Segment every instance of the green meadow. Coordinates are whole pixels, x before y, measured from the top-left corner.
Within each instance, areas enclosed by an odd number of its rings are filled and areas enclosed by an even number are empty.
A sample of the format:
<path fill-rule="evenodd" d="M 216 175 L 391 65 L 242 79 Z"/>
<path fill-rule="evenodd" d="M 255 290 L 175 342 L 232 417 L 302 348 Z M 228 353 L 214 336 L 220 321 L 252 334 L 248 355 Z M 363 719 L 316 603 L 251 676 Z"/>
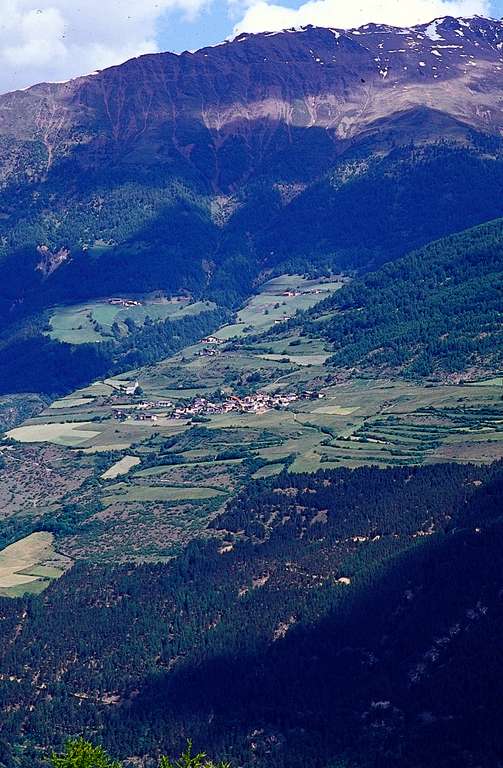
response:
<path fill-rule="evenodd" d="M 230 496 L 252 478 L 272 477 L 282 471 L 311 472 L 324 468 L 355 467 L 370 464 L 382 467 L 452 461 L 490 462 L 503 456 L 503 418 L 501 377 L 456 384 L 342 376 L 324 364 L 331 351 L 320 339 L 285 331 L 271 339 L 266 332 L 276 321 L 340 288 L 341 280 L 315 283 L 295 276 L 273 279 L 236 314 L 240 324 L 250 330 L 238 338 L 226 327 L 216 334 L 226 342 L 212 346 L 218 353 L 207 357 L 208 344 L 198 343 L 159 363 L 94 384 L 57 401 L 40 414 L 7 434 L 21 445 L 64 446 L 74 467 L 95 466 L 88 493 L 95 510 L 88 522 L 63 541 L 71 554 L 99 559 L 168 557 L 190 533 L 201 532 Z M 196 397 L 216 398 L 257 393 L 296 393 L 301 397 L 288 407 L 260 413 L 226 413 L 174 420 L 172 408 L 189 403 Z M 126 397 L 120 385 L 139 380 L 142 395 Z M 147 413 L 156 419 L 140 420 L 143 402 L 151 404 Z M 79 498 L 69 494 L 65 504 Z M 114 418 L 121 409 L 122 419 Z M 316 393 L 310 400 L 306 392 Z"/>
<path fill-rule="evenodd" d="M 132 320 L 137 325 L 142 326 L 147 318 L 155 321 L 178 318 L 199 313 L 215 306 L 209 302 L 192 302 L 187 297 L 179 297 L 175 299 L 158 298 L 160 299 L 142 298 L 139 305 L 126 307 L 119 304 L 110 304 L 109 300 L 97 301 L 77 305 L 56 307 L 51 314 L 49 320 L 50 329 L 48 335 L 56 340 L 73 344 L 98 343 L 106 340 L 112 336 L 112 326 L 116 324 L 121 334 L 125 335 L 129 332 L 125 320 Z"/>

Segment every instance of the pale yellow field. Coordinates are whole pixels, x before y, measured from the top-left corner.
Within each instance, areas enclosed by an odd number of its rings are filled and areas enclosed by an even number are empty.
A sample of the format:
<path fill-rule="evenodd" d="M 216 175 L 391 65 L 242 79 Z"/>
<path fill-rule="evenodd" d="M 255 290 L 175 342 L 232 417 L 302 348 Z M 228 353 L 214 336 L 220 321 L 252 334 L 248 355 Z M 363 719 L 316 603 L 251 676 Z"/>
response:
<path fill-rule="evenodd" d="M 256 356 L 264 360 L 275 361 L 280 361 L 287 358 L 290 363 L 301 366 L 322 365 L 325 363 L 329 356 L 328 354 L 295 355 L 281 354 L 271 354 L 267 353 Z"/>
<path fill-rule="evenodd" d="M 90 405 L 94 402 L 92 398 L 85 398 L 69 397 L 54 401 L 49 407 L 52 409 L 61 409 L 77 407 L 81 405 Z"/>
<path fill-rule="evenodd" d="M 39 532 L 30 535 L 8 546 L 0 552 L 0 588 L 7 588 L 31 583 L 39 578 L 41 574 L 22 573 L 50 558 L 53 553 L 52 546 L 54 535 L 46 532 Z"/>
<path fill-rule="evenodd" d="M 482 380 L 476 382 L 468 383 L 468 386 L 494 386 L 503 387 L 503 377 L 496 377 L 488 379 Z"/>
<path fill-rule="evenodd" d="M 131 441 L 126 443 L 115 443 L 99 445 L 86 448 L 82 449 L 82 453 L 87 454 L 93 454 L 103 452 L 128 450 L 131 446 Z"/>
<path fill-rule="evenodd" d="M 335 405 L 325 405 L 314 409 L 313 413 L 329 415 L 337 415 L 344 416 L 353 414 L 354 412 L 358 410 L 358 407 L 346 407 Z"/>
<path fill-rule="evenodd" d="M 117 462 L 101 475 L 102 479 L 113 479 L 121 475 L 128 473 L 130 469 L 140 463 L 140 458 L 133 456 L 125 456 Z"/>
<path fill-rule="evenodd" d="M 51 442 L 63 445 L 71 446 L 75 446 L 85 442 L 99 435 L 100 431 L 85 430 L 81 427 L 88 426 L 89 422 L 73 422 L 69 423 L 53 423 L 30 425 L 22 426 L 14 429 L 7 433 L 7 436 L 22 443 L 37 442 Z"/>

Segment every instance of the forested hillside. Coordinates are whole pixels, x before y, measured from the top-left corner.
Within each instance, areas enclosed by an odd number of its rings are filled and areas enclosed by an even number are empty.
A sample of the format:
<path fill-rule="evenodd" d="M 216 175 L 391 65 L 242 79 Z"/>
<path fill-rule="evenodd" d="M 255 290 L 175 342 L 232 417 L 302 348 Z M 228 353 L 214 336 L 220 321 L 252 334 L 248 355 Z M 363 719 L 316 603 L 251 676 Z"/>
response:
<path fill-rule="evenodd" d="M 334 352 L 330 363 L 338 367 L 378 371 L 396 371 L 412 377 L 498 370 L 503 362 L 503 219 L 489 223 L 437 241 L 353 282 L 305 314 L 291 321 L 290 326 L 302 326 L 307 331 L 321 335 L 332 343 Z"/>
<path fill-rule="evenodd" d="M 199 746 L 236 764 L 275 768 L 325 768 L 329 765 L 452 768 L 461 765 L 495 765 L 503 754 L 500 696 L 503 674 L 499 651 L 502 628 L 503 477 L 501 463 L 490 467 L 443 465 L 426 468 L 338 470 L 309 475 L 283 475 L 248 486 L 213 526 L 220 538 L 193 544 L 173 563 L 106 568 L 78 565 L 40 598 L 1 602 L 1 660 L 0 703 L 3 726 L 1 764 L 8 767 L 40 765 L 42 748 L 56 746 L 68 734 L 83 733 L 103 741 L 117 757 L 176 752 L 190 735 Z"/>
<path fill-rule="evenodd" d="M 443 236 L 500 216 L 503 212 L 492 192 L 503 187 L 503 168 L 498 140 L 482 136 L 472 136 L 473 145 L 468 148 L 445 140 L 395 147 L 389 153 L 377 152 L 371 141 L 365 146 L 349 152 L 322 177 L 276 216 L 258 240 L 273 260 L 291 260 L 302 268 L 306 263 L 360 269 L 375 268 Z M 412 114 L 409 123 L 435 124 L 435 115 Z"/>
<path fill-rule="evenodd" d="M 85 187 L 71 190 L 59 179 L 43 184 L 36 194 L 10 190 L 2 192 L 2 206 L 11 213 L 0 222 L 0 317 L 8 324 L 55 304 L 67 304 L 122 292 L 135 294 L 162 289 L 170 295 L 181 289 L 216 300 L 221 305 L 235 307 L 253 290 L 254 281 L 264 268 L 277 271 L 366 270 L 403 255 L 436 238 L 503 215 L 503 163 L 499 141 L 476 137 L 471 148 L 438 142 L 420 148 L 402 147 L 380 156 L 373 144 L 346 151 L 341 158 L 333 159 L 311 185 L 297 180 L 304 158 L 284 158 L 295 166 L 279 169 L 228 196 L 217 198 L 151 170 L 127 179 L 97 174 L 87 177 Z"/>
<path fill-rule="evenodd" d="M 131 326 L 131 332 L 125 337 L 98 344 L 76 344 L 61 343 L 42 334 L 43 324 L 37 321 L 27 329 L 23 328 L 17 335 L 0 342 L 0 394 L 6 393 L 35 392 L 51 395 L 63 394 L 75 388 L 89 383 L 95 379 L 112 375 L 130 369 L 150 364 L 171 355 L 215 330 L 225 320 L 226 312 L 215 308 L 193 316 L 184 317 L 179 319 L 148 323 L 141 327 Z"/>
<path fill-rule="evenodd" d="M 399 150 L 392 159 L 339 167 L 337 173 L 346 179 L 327 182 L 322 198 L 306 194 L 292 203 L 293 218 L 280 206 L 277 194 L 254 191 L 252 200 L 236 212 L 216 240 L 203 232 L 198 245 L 187 208 L 187 236 L 175 228 L 169 218 L 160 219 L 141 246 L 137 235 L 132 246 L 108 248 L 93 256 L 85 252 L 65 263 L 46 279 L 31 266 L 27 272 L 9 257 L 2 285 L 13 297 L 18 289 L 26 294 L 13 316 L 8 303 L 4 306 L 11 320 L 18 316 L 17 324 L 7 323 L 0 338 L 0 392 L 62 393 L 106 374 L 145 364 L 167 355 L 216 328 L 228 316 L 225 311 L 207 313 L 199 319 L 188 318 L 177 324 L 177 343 L 171 342 L 175 326 L 170 321 L 143 328 L 119 343 L 73 346 L 41 337 L 46 322 L 40 313 L 46 301 L 67 301 L 113 290 L 136 291 L 163 287 L 169 291 L 181 283 L 198 295 L 215 299 L 220 307 L 236 307 L 255 288 L 258 272 L 265 267 L 315 274 L 348 268 L 363 276 L 308 315 L 291 323 L 310 326 L 334 345 L 333 364 L 339 367 L 399 371 L 411 376 L 444 375 L 469 369 L 480 371 L 497 369 L 501 362 L 501 296 L 503 224 L 501 219 L 443 239 L 403 257 L 412 244 L 421 244 L 433 236 L 501 211 L 492 204 L 503 197 L 494 194 L 500 175 L 500 160 L 483 161 L 466 151 L 431 148 L 420 152 Z M 180 254 L 180 269 L 166 249 L 170 237 L 203 257 L 213 246 L 219 254 L 208 259 L 206 276 L 201 284 L 186 277 L 187 255 Z M 454 188 L 471 194 L 456 203 L 454 218 L 441 211 L 441 198 L 429 196 L 429 181 L 434 174 L 433 164 L 442 174 L 446 205 Z M 335 204 L 333 239 L 324 217 L 328 199 Z M 469 186 L 458 184 L 460 172 L 471 180 Z M 335 317 L 318 322 L 317 316 L 336 311 Z M 401 256 L 397 261 L 377 269 L 378 263 Z M 488 162 L 491 166 L 492 183 L 487 183 Z M 302 225 L 304 234 L 301 238 L 295 226 Z M 22 319 L 30 309 L 39 313 Z M 391 187 L 395 198 L 388 206 Z M 470 205 L 475 191 L 477 206 Z"/>

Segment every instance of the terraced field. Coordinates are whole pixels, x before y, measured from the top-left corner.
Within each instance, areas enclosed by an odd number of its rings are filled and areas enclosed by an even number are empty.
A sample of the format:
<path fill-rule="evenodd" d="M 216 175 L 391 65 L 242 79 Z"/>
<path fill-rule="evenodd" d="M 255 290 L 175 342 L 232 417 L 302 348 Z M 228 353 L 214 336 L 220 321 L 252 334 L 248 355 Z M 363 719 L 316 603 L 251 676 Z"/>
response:
<path fill-rule="evenodd" d="M 402 380 L 344 378 L 323 363 L 330 352 L 319 339 L 285 333 L 280 339 L 244 333 L 237 339 L 192 345 L 170 359 L 93 385 L 60 400 L 8 434 L 16 447 L 13 454 L 6 454 L 12 462 L 19 451 L 32 451 L 33 462 L 39 454 L 33 446 L 59 446 L 66 460 L 43 478 L 49 494 L 38 494 L 28 474 L 29 461 L 23 464 L 22 483 L 5 499 L 11 515 L 31 508 L 34 531 L 38 519 L 62 520 L 58 540 L 61 550 L 73 557 L 116 560 L 168 558 L 193 535 L 200 533 L 236 490 L 251 478 L 272 476 L 284 470 L 293 472 L 367 464 L 386 466 L 451 461 L 489 462 L 503 456 L 502 377 L 463 384 L 416 383 Z M 286 406 L 259 412 L 210 413 L 202 417 L 173 418 L 174 408 L 189 404 L 197 397 L 214 399 L 258 393 L 296 393 L 300 398 Z M 247 328 L 272 327 L 265 309 L 284 292 L 293 292 L 285 300 L 321 300 L 312 282 L 291 278 L 273 281 L 238 314 Z M 57 498 L 50 477 L 65 478 L 67 472 L 73 476 L 66 490 Z M 126 395 L 124 386 L 138 379 L 142 395 Z M 319 286 L 323 291 L 336 290 L 340 282 Z M 229 326 L 216 336 L 231 337 Z M 307 286 L 308 295 L 294 295 Z"/>

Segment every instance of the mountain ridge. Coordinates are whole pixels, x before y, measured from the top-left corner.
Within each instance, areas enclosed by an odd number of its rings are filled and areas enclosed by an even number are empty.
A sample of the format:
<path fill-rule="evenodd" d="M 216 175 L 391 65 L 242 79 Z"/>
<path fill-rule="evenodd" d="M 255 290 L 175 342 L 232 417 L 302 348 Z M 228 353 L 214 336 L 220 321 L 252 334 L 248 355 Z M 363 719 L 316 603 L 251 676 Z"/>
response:
<path fill-rule="evenodd" d="M 194 52 L 148 54 L 93 74 L 58 84 L 41 84 L 0 97 L 0 134 L 43 144 L 46 162 L 39 167 L 39 173 L 47 173 L 60 158 L 75 150 L 82 164 L 93 167 L 102 159 L 116 161 L 117 145 L 130 162 L 135 162 L 135 151 L 140 152 L 142 162 L 173 162 L 176 156 L 207 176 L 215 191 L 233 186 L 219 178 L 211 153 L 218 156 L 228 141 L 250 140 L 250 128 L 263 135 L 253 148 L 260 158 L 272 133 L 283 124 L 287 129 L 320 127 L 328 132 L 335 143 L 357 138 L 363 127 L 408 108 L 423 106 L 439 109 L 477 129 L 496 134 L 503 125 L 503 111 L 495 102 L 495 94 L 501 91 L 498 74 L 502 65 L 503 23 L 479 17 L 464 19 L 445 17 L 425 25 L 409 28 L 369 25 L 349 31 L 309 26 L 299 30 L 238 36 L 234 40 Z M 201 155 L 200 140 L 205 138 L 207 168 Z M 94 152 L 94 162 L 84 156 L 91 146 Z M 155 144 L 146 151 L 145 137 Z M 247 178 L 243 171 L 234 184 Z M 181 118 L 190 124 L 180 130 Z M 9 170 L 4 161 L 3 177 Z"/>
<path fill-rule="evenodd" d="M 503 24 L 493 19 L 447 17 L 406 30 L 372 24 L 349 32 L 313 27 L 297 31 L 238 36 L 234 41 L 184 54 L 150 54 L 100 72 L 61 84 L 41 84 L 0 97 L 0 314 L 8 324 L 52 306 L 120 292 L 184 291 L 235 307 L 249 294 L 258 275 L 272 268 L 304 270 L 314 266 L 361 271 L 391 260 L 444 235 L 503 216 L 498 191 L 503 184 Z"/>

